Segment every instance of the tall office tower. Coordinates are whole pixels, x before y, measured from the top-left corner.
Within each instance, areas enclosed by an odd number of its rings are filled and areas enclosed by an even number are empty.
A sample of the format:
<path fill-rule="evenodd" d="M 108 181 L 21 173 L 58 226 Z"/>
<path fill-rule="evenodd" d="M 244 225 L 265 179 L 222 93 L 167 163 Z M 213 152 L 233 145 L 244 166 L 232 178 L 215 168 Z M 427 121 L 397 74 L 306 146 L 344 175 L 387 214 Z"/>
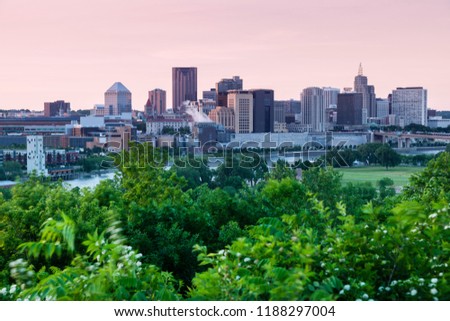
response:
<path fill-rule="evenodd" d="M 44 116 L 46 117 L 61 116 L 70 112 L 70 103 L 63 100 L 57 100 L 59 101 L 51 102 L 45 102 L 44 105 Z"/>
<path fill-rule="evenodd" d="M 387 98 L 389 102 L 389 113 L 390 115 L 393 114 L 392 107 L 392 93 L 390 93 L 389 95 L 388 93 L 388 98 Z"/>
<path fill-rule="evenodd" d="M 162 89 L 157 88 L 153 90 L 148 92 L 148 103 L 150 103 L 152 110 L 147 111 L 147 107 L 145 111 L 148 115 L 155 114 L 159 115 L 165 113 L 166 109 L 166 91 L 162 90 Z"/>
<path fill-rule="evenodd" d="M 377 109 L 377 118 L 385 118 L 389 116 L 389 107 L 390 103 L 388 99 L 382 99 L 378 98 L 376 99 Z"/>
<path fill-rule="evenodd" d="M 216 100 L 217 102 L 217 106 L 223 106 L 227 107 L 227 92 L 230 90 L 242 90 L 243 88 L 243 80 L 238 76 L 234 76 L 231 78 L 227 79 L 225 78 L 218 82 L 215 89 L 217 96 Z"/>
<path fill-rule="evenodd" d="M 354 126 L 355 125 L 362 125 L 363 117 L 362 119 L 363 103 L 363 93 L 343 93 L 338 95 L 337 114 L 337 124 L 340 125 Z"/>
<path fill-rule="evenodd" d="M 326 87 L 322 87 L 323 91 L 324 107 L 325 109 L 330 108 L 335 108 L 337 107 L 338 95 L 340 93 L 340 89 L 338 88 Z"/>
<path fill-rule="evenodd" d="M 413 123 L 427 126 L 427 90 L 422 87 L 408 87 L 404 88 L 398 88 L 392 92 L 392 113 L 396 115 L 398 121 L 398 125 L 402 127 Z"/>
<path fill-rule="evenodd" d="M 287 122 L 286 121 L 286 114 L 288 106 L 287 105 L 285 102 L 286 101 L 274 101 L 274 122 L 283 123 Z"/>
<path fill-rule="evenodd" d="M 229 108 L 233 109 L 235 118 L 235 124 L 234 128 L 236 133 L 253 133 L 253 94 L 248 91 L 236 90 L 232 90 L 228 91 L 227 98 L 227 104 Z"/>
<path fill-rule="evenodd" d="M 42 175 L 46 176 L 48 173 L 45 167 L 45 156 L 43 142 L 43 136 L 27 136 L 27 173 L 30 174 L 34 172 L 38 175 Z"/>
<path fill-rule="evenodd" d="M 215 88 L 211 88 L 211 89 L 207 91 L 203 91 L 202 96 L 203 100 L 207 99 L 214 100 L 216 103 L 217 101 L 217 95 L 216 90 Z"/>
<path fill-rule="evenodd" d="M 355 92 L 363 94 L 363 113 L 362 118 L 363 124 L 367 124 L 367 117 L 376 117 L 376 99 L 375 90 L 374 86 L 368 85 L 368 78 L 363 75 L 363 69 L 360 63 L 358 74 L 355 78 L 354 83 L 354 88 Z"/>
<path fill-rule="evenodd" d="M 325 131 L 325 122 L 326 124 L 325 109 L 323 103 L 323 89 L 316 87 L 311 87 L 304 89 L 301 95 L 302 117 L 302 124 L 306 127 L 307 131 L 312 131 L 321 132 Z"/>
<path fill-rule="evenodd" d="M 130 91 L 120 82 L 115 82 L 105 93 L 105 115 L 119 115 L 123 113 L 128 113 L 132 111 L 132 95 Z"/>
<path fill-rule="evenodd" d="M 197 101 L 197 67 L 173 67 L 172 70 L 172 107 L 175 112 L 179 112 L 182 105 L 184 101 Z"/>
<path fill-rule="evenodd" d="M 235 121 L 234 110 L 231 108 L 223 107 L 219 106 L 209 112 L 209 118 L 215 123 L 223 125 L 225 129 L 232 131 L 234 131 L 235 127 Z"/>
<path fill-rule="evenodd" d="M 253 89 L 248 91 L 253 95 L 253 133 L 266 133 L 274 131 L 274 91 L 269 89 Z"/>

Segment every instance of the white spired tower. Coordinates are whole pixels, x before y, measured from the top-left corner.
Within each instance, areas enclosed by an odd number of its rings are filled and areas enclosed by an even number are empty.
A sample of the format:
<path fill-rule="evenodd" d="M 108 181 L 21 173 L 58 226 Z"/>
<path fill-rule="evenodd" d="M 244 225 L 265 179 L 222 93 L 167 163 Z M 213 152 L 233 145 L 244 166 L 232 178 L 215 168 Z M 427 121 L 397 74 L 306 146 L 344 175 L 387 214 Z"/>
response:
<path fill-rule="evenodd" d="M 27 136 L 27 173 L 30 174 L 35 171 L 37 175 L 43 175 L 47 177 L 48 173 L 45 167 L 45 158 L 43 142 L 43 136 Z"/>

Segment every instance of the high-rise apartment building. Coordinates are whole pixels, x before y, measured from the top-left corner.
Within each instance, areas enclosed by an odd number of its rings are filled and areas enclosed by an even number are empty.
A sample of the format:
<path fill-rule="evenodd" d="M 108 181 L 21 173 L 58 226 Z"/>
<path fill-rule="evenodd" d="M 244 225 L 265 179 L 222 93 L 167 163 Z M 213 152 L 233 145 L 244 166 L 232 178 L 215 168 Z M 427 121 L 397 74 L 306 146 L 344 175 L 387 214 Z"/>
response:
<path fill-rule="evenodd" d="M 148 92 L 148 100 L 146 106 L 145 113 L 148 115 L 158 115 L 162 114 L 166 112 L 166 91 L 165 91 L 161 89 L 157 88 Z"/>
<path fill-rule="evenodd" d="M 70 113 L 70 103 L 63 100 L 58 100 L 54 102 L 45 102 L 44 105 L 44 116 L 47 117 L 60 116 L 64 116 L 64 114 L 66 114 Z"/>
<path fill-rule="evenodd" d="M 217 96 L 216 95 L 217 106 L 223 106 L 227 107 L 227 92 L 230 90 L 242 90 L 243 88 L 243 80 L 238 76 L 234 76 L 231 78 L 225 78 L 220 80 L 216 85 L 215 91 Z"/>
<path fill-rule="evenodd" d="M 392 92 L 392 113 L 396 115 L 398 125 L 403 127 L 413 123 L 427 126 L 427 90 L 422 87 L 407 87 L 405 88 L 398 88 Z"/>
<path fill-rule="evenodd" d="M 355 78 L 354 83 L 354 91 L 358 93 L 363 93 L 363 111 L 362 120 L 363 124 L 367 124 L 367 117 L 376 117 L 376 99 L 375 90 L 374 86 L 368 84 L 368 78 L 363 75 L 363 69 L 360 63 L 358 74 Z"/>
<path fill-rule="evenodd" d="M 42 175 L 46 176 L 48 173 L 45 166 L 45 159 L 46 161 L 44 150 L 44 141 L 43 136 L 27 136 L 27 173 L 30 174 L 34 172 L 37 175 Z"/>
<path fill-rule="evenodd" d="M 253 95 L 250 91 L 234 90 L 228 91 L 228 98 L 227 103 L 228 107 L 234 110 L 235 124 L 234 128 L 236 133 L 253 133 Z"/>
<path fill-rule="evenodd" d="M 172 107 L 175 112 L 179 111 L 184 101 L 197 101 L 197 67 L 173 67 L 172 70 Z"/>
<path fill-rule="evenodd" d="M 253 89 L 248 91 L 253 95 L 253 133 L 266 133 L 274 131 L 274 91 L 269 89 Z"/>
<path fill-rule="evenodd" d="M 123 113 L 128 113 L 132 111 L 132 95 L 130 91 L 120 82 L 115 82 L 105 93 L 105 106 L 104 115 L 119 115 Z"/>
<path fill-rule="evenodd" d="M 363 120 L 362 116 L 363 106 L 363 93 L 354 93 L 347 92 L 349 93 L 342 93 L 338 95 L 337 112 L 337 125 L 352 126 L 362 125 Z"/>
<path fill-rule="evenodd" d="M 321 132 L 325 131 L 326 124 L 325 110 L 323 102 L 323 89 L 316 87 L 311 87 L 304 89 L 301 95 L 302 117 L 302 124 L 307 131 L 312 131 Z"/>

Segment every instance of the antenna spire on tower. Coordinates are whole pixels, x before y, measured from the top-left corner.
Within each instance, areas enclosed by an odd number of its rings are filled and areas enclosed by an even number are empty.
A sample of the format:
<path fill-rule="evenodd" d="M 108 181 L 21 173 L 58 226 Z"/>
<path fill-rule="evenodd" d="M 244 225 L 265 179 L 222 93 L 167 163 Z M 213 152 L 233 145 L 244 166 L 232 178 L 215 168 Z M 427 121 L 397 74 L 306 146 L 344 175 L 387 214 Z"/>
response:
<path fill-rule="evenodd" d="M 361 76 L 363 76 L 363 70 L 362 63 L 360 63 L 358 71 L 358 75 Z"/>

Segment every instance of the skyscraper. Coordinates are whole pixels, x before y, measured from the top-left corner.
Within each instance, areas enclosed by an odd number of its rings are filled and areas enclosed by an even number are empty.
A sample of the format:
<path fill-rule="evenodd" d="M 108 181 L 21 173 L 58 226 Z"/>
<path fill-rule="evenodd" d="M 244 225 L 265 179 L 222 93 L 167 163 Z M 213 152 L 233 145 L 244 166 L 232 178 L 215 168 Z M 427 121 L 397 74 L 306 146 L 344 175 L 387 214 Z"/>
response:
<path fill-rule="evenodd" d="M 355 92 L 363 94 L 363 102 L 362 121 L 363 125 L 367 123 L 367 117 L 376 117 L 376 99 L 375 90 L 374 86 L 368 85 L 368 78 L 363 75 L 363 71 L 362 64 L 360 64 L 358 74 L 355 78 L 354 83 L 354 88 Z"/>
<path fill-rule="evenodd" d="M 120 82 L 115 82 L 105 93 L 105 115 L 119 115 L 123 113 L 127 113 L 132 111 L 132 95 L 130 91 Z"/>
<path fill-rule="evenodd" d="M 356 93 L 342 93 L 338 95 L 337 110 L 337 124 L 340 125 L 354 126 L 355 125 L 362 125 L 363 96 L 363 93 Z"/>
<path fill-rule="evenodd" d="M 390 104 L 388 99 L 378 99 L 377 97 L 376 101 L 377 105 L 377 118 L 385 118 L 389 116 L 389 106 Z"/>
<path fill-rule="evenodd" d="M 44 105 L 44 116 L 46 117 L 61 116 L 70 112 L 70 103 L 63 100 L 57 100 L 59 101 L 51 102 L 45 102 Z"/>
<path fill-rule="evenodd" d="M 316 87 L 310 87 L 305 89 L 304 89 L 301 95 L 302 117 L 302 123 L 305 127 L 307 131 L 312 131 L 321 132 L 325 131 L 325 125 L 326 119 L 325 114 L 325 110 L 323 102 L 323 89 Z"/>
<path fill-rule="evenodd" d="M 405 88 L 398 88 L 392 92 L 392 113 L 396 115 L 398 125 L 403 127 L 413 123 L 427 126 L 427 90 L 422 87 L 407 87 Z"/>
<path fill-rule="evenodd" d="M 248 91 L 253 95 L 253 133 L 266 133 L 274 131 L 274 91 L 269 89 L 253 89 Z"/>
<path fill-rule="evenodd" d="M 229 108 L 233 109 L 234 113 L 235 123 L 234 130 L 235 128 L 235 133 L 253 133 L 253 94 L 248 91 L 234 90 L 230 90 L 227 95 L 228 99 L 227 103 Z"/>
<path fill-rule="evenodd" d="M 230 90 L 242 90 L 243 88 L 243 80 L 238 76 L 234 76 L 231 78 L 226 78 L 222 79 L 217 83 L 216 84 L 216 88 L 217 106 L 223 106 L 227 107 L 227 92 Z"/>
<path fill-rule="evenodd" d="M 287 107 L 285 103 L 285 101 L 274 101 L 274 122 L 283 123 L 287 122 L 286 121 L 286 117 Z"/>
<path fill-rule="evenodd" d="M 324 108 L 335 108 L 337 107 L 338 95 L 340 93 L 340 89 L 338 88 L 327 87 L 323 87 L 323 94 L 324 104 Z"/>
<path fill-rule="evenodd" d="M 149 102 L 152 109 L 153 109 L 150 114 L 146 109 L 146 113 L 149 115 L 154 113 L 159 115 L 165 113 L 166 109 L 166 91 L 162 90 L 163 89 L 156 88 L 148 93 L 149 97 L 148 98 L 148 102 Z"/>
<path fill-rule="evenodd" d="M 184 101 L 197 101 L 197 67 L 172 67 L 172 93 L 173 97 L 172 102 L 172 107 L 175 112 L 179 111 L 181 106 Z"/>

